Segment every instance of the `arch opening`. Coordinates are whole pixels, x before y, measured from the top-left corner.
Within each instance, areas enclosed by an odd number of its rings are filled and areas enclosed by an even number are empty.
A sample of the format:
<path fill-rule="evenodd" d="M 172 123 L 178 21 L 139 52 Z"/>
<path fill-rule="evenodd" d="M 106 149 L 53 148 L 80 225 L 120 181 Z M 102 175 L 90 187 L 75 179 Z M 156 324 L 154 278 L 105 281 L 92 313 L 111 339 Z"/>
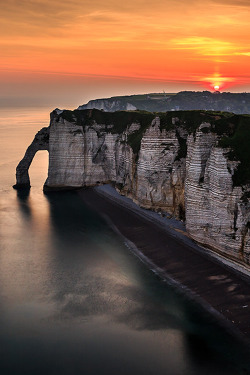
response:
<path fill-rule="evenodd" d="M 31 185 L 30 186 L 29 169 L 31 164 L 36 153 L 41 150 L 45 150 L 49 151 L 49 127 L 47 128 L 43 128 L 36 134 L 34 139 L 30 145 L 27 149 L 23 159 L 19 163 L 16 169 L 16 185 L 13 186 L 13 188 L 18 189 L 30 189 Z"/>
<path fill-rule="evenodd" d="M 48 176 L 48 170 L 49 154 L 47 150 L 40 150 L 38 151 L 37 151 L 28 170 L 29 175 L 30 179 L 30 183 L 31 187 L 43 187 L 44 184 Z"/>

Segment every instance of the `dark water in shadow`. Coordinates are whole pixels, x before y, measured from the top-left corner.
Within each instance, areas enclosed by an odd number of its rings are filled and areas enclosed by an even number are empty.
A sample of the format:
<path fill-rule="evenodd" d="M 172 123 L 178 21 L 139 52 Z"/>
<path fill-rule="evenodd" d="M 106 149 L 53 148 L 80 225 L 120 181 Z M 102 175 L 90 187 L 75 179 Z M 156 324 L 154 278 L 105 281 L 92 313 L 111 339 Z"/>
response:
<path fill-rule="evenodd" d="M 160 280 L 137 259 L 99 216 L 84 205 L 76 193 L 56 193 L 46 196 L 36 189 L 29 194 L 10 192 L 8 201 L 12 204 L 5 206 L 5 219 L 3 227 L 3 245 L 0 258 L 0 374 L 125 374 L 205 374 L 244 374 L 248 365 L 244 348 L 218 326 L 211 318 L 204 316 L 198 307 L 185 300 Z"/>
<path fill-rule="evenodd" d="M 249 373 L 249 355 L 243 345 L 230 336 L 199 308 L 186 300 L 161 281 L 136 258 L 98 215 L 85 206 L 76 193 L 62 193 L 43 196 L 42 185 L 47 176 L 48 155 L 46 151 L 37 154 L 31 167 L 31 192 L 16 192 L 11 187 L 14 183 L 15 168 L 38 129 L 46 125 L 45 112 L 36 117 L 34 111 L 22 113 L 18 110 L 14 113 L 6 112 L 0 123 L 0 133 L 2 144 L 0 151 L 0 318 L 0 375 L 73 375 L 77 374 L 92 375 L 136 375 L 140 374 L 149 375 L 236 375 Z"/>

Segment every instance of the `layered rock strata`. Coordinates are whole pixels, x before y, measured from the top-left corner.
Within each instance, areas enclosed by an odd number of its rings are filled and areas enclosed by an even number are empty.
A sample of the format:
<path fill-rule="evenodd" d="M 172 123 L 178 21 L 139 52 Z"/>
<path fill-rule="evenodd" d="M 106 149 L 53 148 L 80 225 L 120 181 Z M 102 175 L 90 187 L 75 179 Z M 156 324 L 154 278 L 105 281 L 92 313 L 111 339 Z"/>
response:
<path fill-rule="evenodd" d="M 249 186 L 244 189 L 239 186 L 233 187 L 232 173 L 238 164 L 229 160 L 226 155 L 228 150 L 222 148 L 216 147 L 217 135 L 212 133 L 204 134 L 198 130 L 195 136 L 191 135 L 188 138 L 188 150 L 186 162 L 185 196 L 186 218 L 186 228 L 191 237 L 196 241 L 232 258 L 249 264 L 250 240 L 249 234 L 250 212 L 250 208 L 249 199 L 244 199 L 244 195 L 249 195 Z"/>
<path fill-rule="evenodd" d="M 137 108 L 132 104 L 128 102 L 123 100 L 119 100 L 118 98 L 114 98 L 113 100 L 105 99 L 98 99 L 89 101 L 87 104 L 82 105 L 78 107 L 79 110 L 92 109 L 96 108 L 94 109 L 103 110 L 109 112 L 113 112 L 123 110 L 136 110 Z"/>
<path fill-rule="evenodd" d="M 242 263 L 249 264 L 250 240 L 249 234 L 250 212 L 250 186 L 246 169 L 248 157 L 229 145 L 247 129 L 250 122 L 248 118 L 226 114 L 217 114 L 202 112 L 173 112 L 162 114 L 142 113 L 138 111 L 107 113 L 95 110 L 56 111 L 52 113 L 50 126 L 41 130 L 27 150 L 24 158 L 17 167 L 17 187 L 30 186 L 28 169 L 36 151 L 46 148 L 49 152 L 49 163 L 48 178 L 44 186 L 45 190 L 83 187 L 113 182 L 119 192 L 131 198 L 142 207 L 158 211 L 186 221 L 187 232 L 196 241 L 207 246 L 228 257 Z M 243 149 L 247 138 L 244 134 L 242 145 Z"/>

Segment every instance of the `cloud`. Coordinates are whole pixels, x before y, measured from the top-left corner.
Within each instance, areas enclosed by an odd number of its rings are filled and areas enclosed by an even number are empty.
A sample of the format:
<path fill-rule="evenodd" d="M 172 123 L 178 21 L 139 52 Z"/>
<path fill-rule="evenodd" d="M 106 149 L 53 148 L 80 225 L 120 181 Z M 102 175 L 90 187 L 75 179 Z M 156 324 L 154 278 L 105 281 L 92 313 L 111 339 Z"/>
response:
<path fill-rule="evenodd" d="M 235 7 L 250 7 L 250 2 L 247 0 L 212 0 L 213 3 L 224 5 L 227 5 Z"/>
<path fill-rule="evenodd" d="M 204 56 L 224 56 L 241 55 L 250 56 L 250 52 L 242 50 L 242 47 L 234 43 L 227 41 L 213 38 L 205 37 L 193 36 L 195 37 L 180 38 L 172 39 L 171 41 L 173 49 L 193 50 L 200 54 Z"/>
<path fill-rule="evenodd" d="M 224 65 L 234 62 L 233 71 L 247 70 L 247 63 L 250 49 L 248 37 L 249 33 L 249 8 L 243 6 L 244 0 L 238 1 L 224 0 L 156 0 L 153 5 L 150 0 L 128 0 L 122 3 L 115 0 L 74 0 L 70 1 L 66 0 L 9 0 L 1 3 L 0 26 L 2 36 L 0 43 L 2 54 L 0 69 L 5 69 L 38 72 L 44 71 L 56 74 L 85 74 L 132 77 L 152 79 L 182 79 L 194 73 L 211 72 L 211 61 Z"/>
<path fill-rule="evenodd" d="M 4 40 L 17 37 L 33 38 L 38 37 L 42 39 L 48 38 L 71 39 L 72 44 L 81 44 L 82 41 L 95 40 L 101 37 L 103 42 L 130 41 L 137 40 L 146 45 L 159 45 L 176 35 L 199 35 L 201 30 L 206 29 L 208 35 L 209 31 L 218 30 L 223 26 L 223 33 L 226 27 L 231 27 L 244 22 L 246 26 L 249 21 L 244 18 L 244 14 L 237 15 L 233 12 L 224 11 L 228 8 L 214 1 L 215 8 L 210 6 L 211 0 L 204 1 L 192 0 L 188 2 L 181 0 L 155 0 L 153 7 L 151 1 L 146 0 L 129 0 L 125 2 L 118 2 L 114 0 L 83 0 L 62 1 L 56 0 L 9 0 L 1 4 L 0 25 Z M 40 41 L 33 41 L 36 45 L 44 42 Z M 55 39 L 55 44 L 60 42 Z"/>
<path fill-rule="evenodd" d="M 245 56 L 250 57 L 250 52 L 236 52 L 238 53 L 234 53 L 234 55 L 243 56 Z"/>
<path fill-rule="evenodd" d="M 188 5 L 185 0 L 171 0 L 165 1 L 159 0 L 155 0 L 153 7 L 151 1 L 146 0 L 128 0 L 125 2 L 118 2 L 115 0 L 86 0 L 71 0 L 70 2 L 67 0 L 21 0 L 9 0 L 1 3 L 1 20 L 7 20 L 20 26 L 25 25 L 29 28 L 32 27 L 44 27 L 44 32 L 46 32 L 46 28 L 53 29 L 62 26 L 74 24 L 83 17 L 88 16 L 97 22 L 112 22 L 113 18 L 110 14 L 116 14 L 127 16 L 127 21 L 130 20 L 129 15 L 133 19 L 139 17 L 145 17 L 155 15 L 163 15 L 168 18 L 170 12 L 179 12 L 180 9 L 188 9 L 196 0 L 190 0 Z M 119 21 L 119 17 L 115 20 Z"/>
<path fill-rule="evenodd" d="M 232 52 L 235 48 L 232 43 L 225 41 L 207 37 L 192 36 L 194 37 L 188 37 L 172 39 L 171 42 L 173 44 L 173 48 L 181 49 L 194 50 L 201 54 L 205 56 L 217 56 L 226 55 Z"/>

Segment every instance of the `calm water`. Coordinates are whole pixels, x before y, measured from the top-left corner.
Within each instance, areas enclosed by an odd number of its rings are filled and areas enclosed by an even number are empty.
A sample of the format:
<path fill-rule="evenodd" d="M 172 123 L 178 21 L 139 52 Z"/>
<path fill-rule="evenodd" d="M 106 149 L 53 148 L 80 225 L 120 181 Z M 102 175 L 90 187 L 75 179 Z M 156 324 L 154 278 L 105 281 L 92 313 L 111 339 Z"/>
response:
<path fill-rule="evenodd" d="M 19 194 L 10 187 L 15 181 L 15 168 L 36 131 L 48 124 L 49 108 L 17 110 L 2 110 L 0 124 L 1 147 L 0 151 L 1 197 L 0 304 L 0 374 L 50 375 L 103 374 L 206 375 L 226 374 L 233 375 L 249 373 L 248 355 L 245 348 L 215 324 L 213 320 L 162 282 L 133 255 L 102 219 L 83 204 L 76 193 L 56 193 L 49 196 L 43 196 L 42 185 L 46 178 L 48 154 L 45 150 L 36 155 L 30 173 L 32 188 L 29 194 Z"/>

